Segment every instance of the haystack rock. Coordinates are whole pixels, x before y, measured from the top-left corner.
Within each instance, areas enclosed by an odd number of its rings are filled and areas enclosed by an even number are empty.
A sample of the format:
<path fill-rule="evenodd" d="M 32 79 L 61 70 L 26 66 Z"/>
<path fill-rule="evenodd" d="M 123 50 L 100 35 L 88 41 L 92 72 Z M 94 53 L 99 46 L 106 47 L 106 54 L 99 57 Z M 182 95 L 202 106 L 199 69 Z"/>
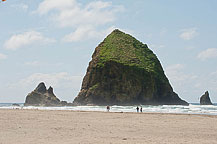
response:
<path fill-rule="evenodd" d="M 74 104 L 81 105 L 133 105 L 137 104 L 152 105 L 161 105 L 165 104 L 174 105 L 188 105 L 188 103 L 178 97 L 178 96 L 173 90 L 168 80 L 156 55 L 149 49 L 147 45 L 140 42 L 133 37 L 120 31 L 116 29 L 103 40 L 96 48 L 88 67 L 86 74 L 83 80 L 82 87 L 79 94 L 74 100 Z"/>
<path fill-rule="evenodd" d="M 60 100 L 55 96 L 53 92 L 53 88 L 51 87 L 50 86 L 48 90 L 47 91 L 45 84 L 42 82 L 41 82 L 34 91 L 33 91 L 29 94 L 27 95 L 24 105 L 27 106 L 31 106 L 29 105 L 34 106 L 58 106 L 62 105 Z"/>
<path fill-rule="evenodd" d="M 213 105 L 210 99 L 208 91 L 206 91 L 205 94 L 200 97 L 200 105 Z"/>

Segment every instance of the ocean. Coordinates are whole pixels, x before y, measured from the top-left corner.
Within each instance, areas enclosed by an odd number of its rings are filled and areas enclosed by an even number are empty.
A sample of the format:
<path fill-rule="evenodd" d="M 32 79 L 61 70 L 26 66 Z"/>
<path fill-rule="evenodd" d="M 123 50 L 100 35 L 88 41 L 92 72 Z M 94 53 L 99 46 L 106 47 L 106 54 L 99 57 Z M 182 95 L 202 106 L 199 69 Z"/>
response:
<path fill-rule="evenodd" d="M 198 114 L 213 115 L 217 115 L 217 104 L 211 105 L 200 105 L 195 103 L 193 104 L 188 105 L 190 106 L 171 105 L 162 105 L 156 106 L 146 105 L 142 105 L 143 111 L 143 112 L 150 113 L 168 113 L 187 114 Z M 106 111 L 106 107 L 104 106 L 72 106 L 54 107 L 45 107 L 27 106 L 23 106 L 23 103 L 17 103 L 21 106 L 12 106 L 12 103 L 0 103 L 0 109 L 30 109 L 49 110 L 62 110 L 81 111 Z M 136 107 L 138 106 L 111 106 L 111 112 L 136 112 Z"/>

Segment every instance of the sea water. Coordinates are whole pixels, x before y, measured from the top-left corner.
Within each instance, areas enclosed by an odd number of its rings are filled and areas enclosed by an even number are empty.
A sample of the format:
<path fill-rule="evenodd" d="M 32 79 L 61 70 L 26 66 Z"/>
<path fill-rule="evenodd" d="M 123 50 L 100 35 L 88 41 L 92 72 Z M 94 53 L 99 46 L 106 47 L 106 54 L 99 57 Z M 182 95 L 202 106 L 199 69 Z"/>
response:
<path fill-rule="evenodd" d="M 213 115 L 217 115 L 217 104 L 211 105 L 201 105 L 197 104 L 193 103 L 195 104 L 190 104 L 189 106 L 173 105 L 161 105 L 157 106 L 147 105 L 142 105 L 143 111 L 143 112 L 150 113 L 169 113 L 188 114 L 200 114 Z M 106 106 L 72 106 L 54 107 L 45 107 L 27 106 L 23 106 L 23 103 L 19 103 L 20 106 L 13 106 L 12 103 L 0 103 L 0 109 L 30 109 L 49 110 L 62 110 L 81 111 L 106 111 Z M 115 106 L 111 106 L 111 112 L 136 112 L 136 107 L 138 106 L 119 106 L 113 105 Z"/>

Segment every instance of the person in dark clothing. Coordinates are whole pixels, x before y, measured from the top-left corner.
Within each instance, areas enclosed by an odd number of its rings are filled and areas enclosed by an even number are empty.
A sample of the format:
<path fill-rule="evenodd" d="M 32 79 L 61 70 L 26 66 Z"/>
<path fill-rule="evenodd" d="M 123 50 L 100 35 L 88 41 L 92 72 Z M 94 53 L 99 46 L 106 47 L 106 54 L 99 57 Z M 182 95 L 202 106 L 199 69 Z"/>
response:
<path fill-rule="evenodd" d="M 141 114 L 143 110 L 142 109 L 142 105 L 140 108 L 140 109 Z"/>
<path fill-rule="evenodd" d="M 138 105 L 136 109 L 137 111 L 138 112 L 139 112 L 139 108 Z"/>
<path fill-rule="evenodd" d="M 110 106 L 107 106 L 107 110 L 109 113 L 110 109 Z"/>

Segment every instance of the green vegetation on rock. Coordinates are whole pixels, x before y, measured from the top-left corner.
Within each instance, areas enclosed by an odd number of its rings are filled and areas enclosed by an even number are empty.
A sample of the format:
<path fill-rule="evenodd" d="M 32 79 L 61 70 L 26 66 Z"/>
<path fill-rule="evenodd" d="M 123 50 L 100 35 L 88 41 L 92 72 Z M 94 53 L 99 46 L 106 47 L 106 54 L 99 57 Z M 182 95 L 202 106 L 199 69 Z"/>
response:
<path fill-rule="evenodd" d="M 118 62 L 126 65 L 135 66 L 147 69 L 149 71 L 156 71 L 156 63 L 158 63 L 157 57 L 153 54 L 153 53 L 147 46 L 147 45 L 140 42 L 133 37 L 118 30 L 115 30 L 101 43 L 100 48 L 100 55 L 99 53 L 100 60 L 98 64 L 102 66 L 104 62 L 111 60 Z"/>
<path fill-rule="evenodd" d="M 114 61 L 128 66 L 132 66 L 132 67 L 145 69 L 147 72 L 151 72 L 155 73 L 155 76 L 157 76 L 164 81 L 168 81 L 166 77 L 159 75 L 160 74 L 164 73 L 160 63 L 156 55 L 150 50 L 146 44 L 144 44 L 128 34 L 126 34 L 116 29 L 111 34 L 107 36 L 103 42 L 99 45 L 100 49 L 98 65 L 99 67 L 103 67 L 106 62 L 110 61 Z"/>
<path fill-rule="evenodd" d="M 99 84 L 98 83 L 96 84 L 91 87 L 90 86 L 90 90 L 93 90 L 97 88 Z"/>

